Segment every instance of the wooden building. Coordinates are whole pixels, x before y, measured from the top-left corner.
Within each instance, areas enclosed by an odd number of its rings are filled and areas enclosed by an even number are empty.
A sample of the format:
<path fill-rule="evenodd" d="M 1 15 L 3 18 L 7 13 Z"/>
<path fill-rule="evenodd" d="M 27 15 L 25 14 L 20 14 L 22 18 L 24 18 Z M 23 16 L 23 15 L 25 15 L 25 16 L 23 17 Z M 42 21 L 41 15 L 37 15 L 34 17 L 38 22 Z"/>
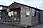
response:
<path fill-rule="evenodd" d="M 35 26 L 35 25 L 40 24 L 40 9 L 36 8 L 25 5 L 24 4 L 17 3 L 15 2 L 11 4 L 10 6 L 6 7 L 5 6 L 2 6 L 2 7 L 5 7 L 4 9 L 1 9 L 6 11 L 3 11 L 3 13 L 5 12 L 7 12 L 5 13 L 6 14 L 5 17 L 4 14 L 2 14 L 2 16 L 3 17 L 2 20 L 0 20 L 0 22 L 5 23 L 5 24 L 11 24 L 11 25 L 24 26 L 24 27 L 27 27 L 27 26 Z M 2 13 L 2 12 L 1 12 Z"/>
<path fill-rule="evenodd" d="M 15 11 L 20 14 L 18 14 L 19 16 L 17 17 L 20 17 L 16 19 L 19 19 L 20 23 L 19 21 L 19 24 L 15 24 L 18 22 L 15 23 L 14 21 L 14 24 L 24 26 L 31 26 L 35 25 L 40 24 L 40 16 L 39 12 L 40 14 L 40 9 L 32 7 L 22 4 L 14 2 L 15 3 L 12 3 L 9 7 L 9 9 L 13 10 L 17 10 Z"/>

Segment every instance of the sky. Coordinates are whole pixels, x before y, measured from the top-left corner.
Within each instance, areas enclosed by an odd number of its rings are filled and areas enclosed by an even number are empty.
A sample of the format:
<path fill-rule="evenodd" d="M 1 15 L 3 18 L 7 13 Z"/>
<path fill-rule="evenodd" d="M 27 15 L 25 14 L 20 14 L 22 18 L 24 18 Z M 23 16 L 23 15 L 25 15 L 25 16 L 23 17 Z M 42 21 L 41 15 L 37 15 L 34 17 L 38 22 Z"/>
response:
<path fill-rule="evenodd" d="M 43 10 L 43 0 L 0 0 L 0 5 L 8 6 L 12 4 L 13 2 L 14 4 L 14 1 L 19 3 L 27 5 L 33 7 Z"/>
<path fill-rule="evenodd" d="M 12 4 L 14 1 L 15 0 L 0 0 L 0 5 L 8 6 Z"/>

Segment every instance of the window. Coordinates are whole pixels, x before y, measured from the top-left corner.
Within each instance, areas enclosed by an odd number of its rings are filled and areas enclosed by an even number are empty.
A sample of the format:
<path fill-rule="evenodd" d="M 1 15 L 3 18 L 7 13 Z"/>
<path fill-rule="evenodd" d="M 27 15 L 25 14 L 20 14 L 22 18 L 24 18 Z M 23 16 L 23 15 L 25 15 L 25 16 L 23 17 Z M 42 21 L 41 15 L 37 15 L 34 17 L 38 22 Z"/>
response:
<path fill-rule="evenodd" d="M 26 16 L 27 18 L 30 14 L 30 8 L 27 8 L 26 11 Z"/>

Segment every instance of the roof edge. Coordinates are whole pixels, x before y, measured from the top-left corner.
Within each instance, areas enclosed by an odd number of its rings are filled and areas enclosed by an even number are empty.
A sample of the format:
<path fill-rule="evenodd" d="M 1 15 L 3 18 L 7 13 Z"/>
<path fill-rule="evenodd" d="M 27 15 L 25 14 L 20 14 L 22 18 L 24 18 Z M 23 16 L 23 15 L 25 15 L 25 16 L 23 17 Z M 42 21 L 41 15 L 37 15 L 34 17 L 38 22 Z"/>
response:
<path fill-rule="evenodd" d="M 20 5 L 22 5 L 28 7 L 35 9 L 36 9 L 40 10 L 40 9 L 33 7 L 23 4 L 16 2 L 15 2 L 13 3 L 9 6 L 9 7 L 13 4 L 15 3 Z M 41 10 L 41 11 L 42 11 L 43 10 Z"/>

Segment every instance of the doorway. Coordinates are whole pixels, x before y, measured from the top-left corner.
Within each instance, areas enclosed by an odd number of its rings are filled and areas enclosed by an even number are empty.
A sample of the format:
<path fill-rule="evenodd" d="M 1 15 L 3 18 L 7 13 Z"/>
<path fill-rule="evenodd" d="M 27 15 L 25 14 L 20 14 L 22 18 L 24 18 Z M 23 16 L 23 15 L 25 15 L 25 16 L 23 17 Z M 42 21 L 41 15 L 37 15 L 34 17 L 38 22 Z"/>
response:
<path fill-rule="evenodd" d="M 21 9 L 19 8 L 14 8 L 16 9 L 12 8 L 14 9 L 10 9 L 10 13 L 11 13 L 10 19 L 11 19 L 13 24 L 19 24 L 20 22 L 20 13 Z"/>

